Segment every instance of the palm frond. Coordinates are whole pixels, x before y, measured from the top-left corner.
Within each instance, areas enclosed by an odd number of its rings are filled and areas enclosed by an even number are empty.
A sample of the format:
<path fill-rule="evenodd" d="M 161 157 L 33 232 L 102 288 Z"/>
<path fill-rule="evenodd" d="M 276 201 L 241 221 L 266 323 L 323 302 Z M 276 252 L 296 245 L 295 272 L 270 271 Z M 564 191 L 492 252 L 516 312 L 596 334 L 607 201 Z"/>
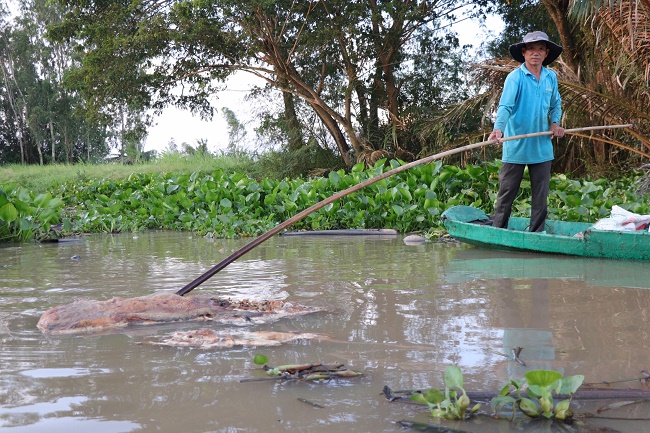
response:
<path fill-rule="evenodd" d="M 579 21 L 585 21 L 597 14 L 604 9 L 614 9 L 625 2 L 618 0 L 572 0 L 569 10 L 570 16 Z M 634 3 L 650 11 L 650 0 L 638 0 L 634 2 Z"/>

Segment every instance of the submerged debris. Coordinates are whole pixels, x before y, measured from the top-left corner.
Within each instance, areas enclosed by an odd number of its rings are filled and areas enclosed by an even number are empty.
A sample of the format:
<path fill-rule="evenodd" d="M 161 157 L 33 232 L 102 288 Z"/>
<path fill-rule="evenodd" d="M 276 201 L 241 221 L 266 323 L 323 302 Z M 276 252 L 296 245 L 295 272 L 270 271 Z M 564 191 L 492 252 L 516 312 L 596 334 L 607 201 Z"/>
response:
<path fill-rule="evenodd" d="M 223 324 L 243 326 L 253 324 L 268 323 L 282 318 L 299 316 L 320 311 L 323 309 L 278 300 L 258 301 L 244 300 L 238 301 L 222 298 L 194 296 L 181 296 L 170 293 L 163 293 L 154 295 L 131 298 L 116 297 L 105 301 L 99 301 L 84 299 L 77 300 L 71 304 L 54 307 L 46 311 L 39 320 L 37 327 L 46 334 L 89 334 L 134 325 L 144 325 L 177 322 L 198 321 L 210 321 Z"/>
<path fill-rule="evenodd" d="M 612 381 L 603 381 L 599 384 L 609 385 L 618 383 L 631 382 L 639 382 L 642 386 L 647 388 L 647 382 L 650 377 L 650 372 L 642 369 L 640 373 L 641 377 L 637 377 Z M 598 384 L 586 384 L 591 386 L 596 385 L 600 385 Z"/>
<path fill-rule="evenodd" d="M 319 404 L 303 398 L 297 398 L 297 400 L 301 402 L 309 405 L 315 408 L 325 408 L 325 406 Z"/>
<path fill-rule="evenodd" d="M 270 377 L 246 379 L 239 380 L 241 383 L 273 380 L 276 381 L 298 380 L 305 381 L 318 381 L 339 378 L 352 378 L 362 376 L 363 373 L 354 371 L 349 369 L 343 364 L 337 364 L 327 365 L 319 363 L 313 364 L 292 364 L 275 367 L 263 366 L 264 369 Z"/>
<path fill-rule="evenodd" d="M 423 244 L 426 242 L 426 238 L 424 236 L 416 235 L 409 235 L 405 237 L 404 237 L 403 241 L 405 245 L 418 245 Z"/>
<path fill-rule="evenodd" d="M 520 359 L 520 355 L 523 349 L 522 347 L 517 346 L 513 348 L 512 351 L 514 358 L 515 361 L 523 366 L 526 366 L 526 363 L 522 360 Z"/>
<path fill-rule="evenodd" d="M 440 425 L 424 423 L 413 421 L 405 420 L 401 420 L 396 423 L 404 428 L 412 429 L 418 431 L 433 433 L 469 433 L 465 430 L 458 430 L 450 428 Z"/>
<path fill-rule="evenodd" d="M 249 331 L 215 330 L 206 328 L 202 328 L 197 330 L 175 332 L 174 334 L 165 336 L 162 341 L 154 342 L 150 344 L 177 347 L 189 347 L 205 349 L 220 348 L 230 348 L 236 346 L 277 346 L 287 343 L 305 340 L 319 339 L 320 340 L 329 338 L 323 334 L 292 332 L 258 331 Z"/>

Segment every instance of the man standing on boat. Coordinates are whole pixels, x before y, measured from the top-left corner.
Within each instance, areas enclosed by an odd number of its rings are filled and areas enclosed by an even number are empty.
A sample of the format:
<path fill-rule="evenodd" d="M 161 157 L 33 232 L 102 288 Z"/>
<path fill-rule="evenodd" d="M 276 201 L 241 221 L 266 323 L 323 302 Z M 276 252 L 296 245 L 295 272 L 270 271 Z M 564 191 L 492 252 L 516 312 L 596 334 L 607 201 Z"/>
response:
<path fill-rule="evenodd" d="M 551 130 L 552 134 L 503 142 L 502 159 L 502 166 L 499 176 L 499 190 L 493 218 L 493 227 L 506 228 L 510 217 L 512 205 L 518 193 L 526 165 L 528 167 L 532 191 L 532 205 L 529 231 L 543 231 L 547 214 L 547 202 L 553 156 L 552 137 L 564 137 L 564 129 L 559 125 L 562 113 L 561 102 L 556 74 L 545 66 L 553 62 L 562 52 L 562 47 L 550 41 L 546 33 L 539 31 L 535 31 L 525 35 L 521 43 L 511 45 L 509 49 L 513 58 L 523 64 L 507 76 L 499 104 L 494 129 L 488 139 L 500 141 L 501 137 L 540 132 Z"/>

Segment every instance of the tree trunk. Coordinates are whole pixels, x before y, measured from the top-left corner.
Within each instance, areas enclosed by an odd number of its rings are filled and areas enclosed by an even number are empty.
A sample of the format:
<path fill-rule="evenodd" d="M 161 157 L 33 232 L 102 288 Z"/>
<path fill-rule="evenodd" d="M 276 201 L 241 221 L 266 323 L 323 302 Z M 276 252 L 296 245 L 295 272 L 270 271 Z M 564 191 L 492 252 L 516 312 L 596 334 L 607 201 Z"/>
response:
<path fill-rule="evenodd" d="M 44 166 L 44 162 L 42 150 L 39 142 L 37 140 L 36 144 L 36 148 L 39 156 L 39 162 L 40 166 Z"/>
<path fill-rule="evenodd" d="M 573 37 L 572 38 L 571 25 L 567 18 L 568 11 L 570 3 L 569 0 L 542 0 L 542 2 L 555 24 L 559 34 L 561 44 L 563 48 L 563 59 L 573 72 L 577 74 L 580 66 L 580 55 Z"/>
<path fill-rule="evenodd" d="M 0 67 L 2 70 L 3 76 L 3 80 L 5 84 L 5 88 L 7 91 L 7 99 L 11 108 L 15 118 L 21 158 L 21 164 L 25 165 L 25 152 L 24 131 L 22 119 L 22 115 L 16 104 L 15 96 L 11 90 L 10 73 L 7 69 L 4 60 L 0 63 Z M 11 63 L 9 63 L 9 67 L 11 67 Z"/>
<path fill-rule="evenodd" d="M 364 144 L 357 135 L 353 125 L 351 119 L 342 116 L 324 102 L 313 88 L 304 82 L 299 74 L 291 63 L 281 61 L 278 66 L 274 63 L 276 70 L 280 69 L 290 85 L 297 95 L 307 102 L 315 111 L 333 137 L 347 166 L 353 165 L 350 156 L 350 148 L 340 127 L 344 130 L 356 155 L 360 155 L 365 148 Z"/>
<path fill-rule="evenodd" d="M 302 129 L 301 125 L 298 118 L 292 93 L 282 90 L 284 106 L 284 116 L 287 123 L 288 132 L 288 148 L 291 153 L 303 147 L 304 143 Z M 284 88 L 288 87 L 285 79 L 284 83 L 280 85 Z"/>
<path fill-rule="evenodd" d="M 51 142 L 51 156 L 53 164 L 56 160 L 55 145 L 55 137 L 53 124 L 54 122 L 50 119 L 49 125 Z"/>
<path fill-rule="evenodd" d="M 352 147 L 357 155 L 366 147 L 357 135 L 351 120 L 339 114 L 319 97 L 318 91 L 304 81 L 291 60 L 291 56 L 285 47 L 275 20 L 268 17 L 258 9 L 255 16 L 259 22 L 259 26 L 254 32 L 260 39 L 260 45 L 263 61 L 273 67 L 275 71 L 275 80 L 269 80 L 280 90 L 289 92 L 301 98 L 312 107 L 332 136 L 346 165 L 353 165 L 351 156 L 350 147 L 341 128 L 345 131 Z"/>
<path fill-rule="evenodd" d="M 351 117 L 349 111 L 349 107 L 352 90 L 356 93 L 359 106 L 359 115 L 358 122 L 362 125 L 363 131 L 367 134 L 369 118 L 368 113 L 368 103 L 365 88 L 359 77 L 357 70 L 358 69 L 350 57 L 346 42 L 340 34 L 337 38 L 344 64 L 344 69 L 348 78 L 350 92 L 346 93 L 346 120 L 351 123 Z"/>
<path fill-rule="evenodd" d="M 278 79 L 275 84 L 282 90 L 291 92 L 299 96 L 309 104 L 323 122 L 325 126 L 332 136 L 346 165 L 350 166 L 353 165 L 350 155 L 350 147 L 339 125 L 343 126 L 354 149 L 358 153 L 362 148 L 351 124 L 346 124 L 346 119 L 338 114 L 332 109 L 317 95 L 315 90 L 306 84 L 302 79 L 299 74 L 291 64 L 278 57 L 267 55 L 265 60 L 270 64 L 273 64 L 276 70 Z M 280 87 L 283 82 L 287 82 L 287 88 Z M 268 52 L 278 51 L 273 49 Z"/>
<path fill-rule="evenodd" d="M 379 65 L 377 65 L 373 79 L 373 86 L 371 90 L 369 117 L 368 138 L 371 142 L 375 142 L 375 140 L 379 140 L 379 110 L 381 102 L 381 96 L 383 93 L 383 85 L 381 78 L 382 73 Z"/>
<path fill-rule="evenodd" d="M 392 57 L 392 53 L 385 55 L 380 55 L 380 61 L 382 65 L 384 79 L 385 81 L 385 88 L 387 104 L 387 109 L 390 115 L 392 121 L 396 121 L 400 118 L 398 98 L 399 90 L 396 84 Z"/>
<path fill-rule="evenodd" d="M 64 145 L 65 151 L 66 163 L 70 164 L 70 158 L 72 151 L 69 141 L 68 134 L 68 128 L 65 124 L 63 129 L 64 135 Z"/>
<path fill-rule="evenodd" d="M 395 122 L 399 123 L 400 116 L 399 107 L 399 87 L 394 73 L 395 69 L 395 64 L 399 63 L 396 59 L 396 55 L 399 51 L 403 43 L 402 38 L 404 30 L 404 11 L 396 7 L 391 17 L 392 21 L 390 28 L 385 29 L 381 22 L 385 19 L 379 11 L 376 0 L 371 0 L 370 5 L 372 12 L 372 29 L 375 51 L 377 58 L 378 65 L 381 69 L 380 84 L 382 77 L 386 101 L 386 108 L 390 116 L 390 122 Z M 382 28 L 386 30 L 382 33 Z"/>
<path fill-rule="evenodd" d="M 324 109 L 318 105 L 309 103 L 330 133 L 335 142 L 343 160 L 347 166 L 352 166 L 353 162 L 351 158 L 351 151 L 344 135 L 335 119 Z"/>

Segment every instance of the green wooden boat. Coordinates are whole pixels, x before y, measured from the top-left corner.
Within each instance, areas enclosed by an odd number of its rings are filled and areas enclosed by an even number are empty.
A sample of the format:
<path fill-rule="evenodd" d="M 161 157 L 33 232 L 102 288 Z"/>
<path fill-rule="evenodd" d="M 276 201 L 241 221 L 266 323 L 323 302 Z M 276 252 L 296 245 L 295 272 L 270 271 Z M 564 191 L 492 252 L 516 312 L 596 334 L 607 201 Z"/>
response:
<path fill-rule="evenodd" d="M 593 229 L 592 224 L 586 223 L 547 220 L 545 232 L 528 232 L 529 218 L 510 217 L 508 229 L 495 228 L 489 225 L 489 217 L 479 209 L 467 206 L 455 206 L 442 213 L 443 222 L 450 235 L 458 241 L 484 248 L 558 254 L 587 257 L 633 260 L 650 260 L 650 232 L 645 230 L 635 231 L 606 231 Z"/>

